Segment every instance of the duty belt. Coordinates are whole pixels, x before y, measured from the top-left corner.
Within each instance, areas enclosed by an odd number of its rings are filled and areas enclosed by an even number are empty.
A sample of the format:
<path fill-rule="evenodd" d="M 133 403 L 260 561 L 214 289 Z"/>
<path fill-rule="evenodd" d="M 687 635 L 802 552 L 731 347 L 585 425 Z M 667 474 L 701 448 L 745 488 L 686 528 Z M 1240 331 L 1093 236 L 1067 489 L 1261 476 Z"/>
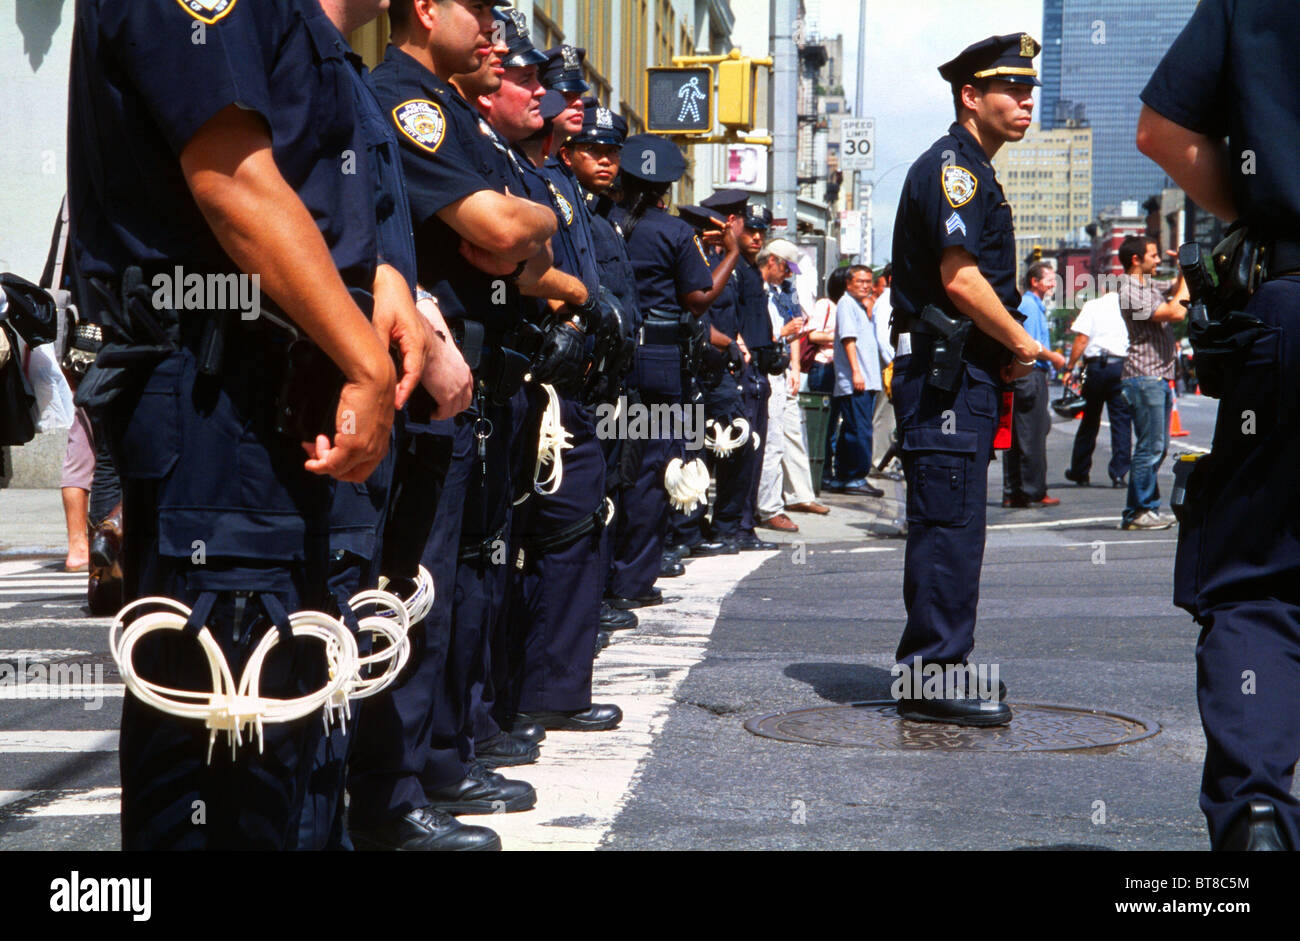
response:
<path fill-rule="evenodd" d="M 638 345 L 678 346 L 680 338 L 680 327 L 678 323 L 651 322 L 647 321 L 642 326 L 639 334 Z"/>
<path fill-rule="evenodd" d="M 972 325 L 963 350 L 962 360 L 994 373 L 1008 361 L 1009 351 Z M 897 348 L 898 334 L 909 333 L 913 336 L 913 353 L 919 352 L 937 339 L 941 339 L 942 335 L 919 318 L 896 310 L 894 314 L 898 332 L 892 336 L 892 342 Z"/>
<path fill-rule="evenodd" d="M 1090 364 L 1095 363 L 1100 368 L 1104 368 L 1112 361 L 1123 362 L 1127 357 L 1109 353 L 1104 353 L 1085 358 L 1085 362 Z"/>
<path fill-rule="evenodd" d="M 458 552 L 458 563 L 473 562 L 481 563 L 489 561 L 496 550 L 501 547 L 505 532 L 504 523 L 495 533 L 475 542 L 462 542 Z"/>
<path fill-rule="evenodd" d="M 524 568 L 528 554 L 543 555 L 569 546 L 588 534 L 601 531 L 605 524 L 605 502 L 603 498 L 600 506 L 590 514 L 583 516 L 576 521 L 554 532 L 523 537 L 517 562 L 519 568 Z"/>

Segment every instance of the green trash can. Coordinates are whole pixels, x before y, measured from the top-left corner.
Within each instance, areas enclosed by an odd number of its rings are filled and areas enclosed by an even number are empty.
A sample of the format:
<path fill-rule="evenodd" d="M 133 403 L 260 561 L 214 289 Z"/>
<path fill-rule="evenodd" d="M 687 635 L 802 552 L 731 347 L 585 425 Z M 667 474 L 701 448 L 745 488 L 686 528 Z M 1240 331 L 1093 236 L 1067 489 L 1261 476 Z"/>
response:
<path fill-rule="evenodd" d="M 808 454 L 813 485 L 815 494 L 820 495 L 825 459 L 825 443 L 830 414 L 831 396 L 821 393 L 802 392 L 799 396 L 799 402 L 804 414 Z"/>

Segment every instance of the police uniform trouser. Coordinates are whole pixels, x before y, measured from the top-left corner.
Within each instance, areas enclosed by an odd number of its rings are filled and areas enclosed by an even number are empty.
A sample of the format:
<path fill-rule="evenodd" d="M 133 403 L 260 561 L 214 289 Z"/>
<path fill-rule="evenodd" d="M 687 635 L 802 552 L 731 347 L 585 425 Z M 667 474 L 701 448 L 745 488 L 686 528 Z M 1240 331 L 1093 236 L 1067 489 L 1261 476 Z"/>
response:
<path fill-rule="evenodd" d="M 1014 403 L 1012 423 L 1013 439 L 1011 448 L 1005 451 L 1003 457 L 1004 471 L 1003 496 L 1023 496 L 1032 501 L 1042 500 L 1046 493 L 1046 439 L 1051 427 L 1048 399 L 1049 392 L 1046 372 L 1036 367 L 1027 375 L 1016 379 L 1013 384 Z"/>
<path fill-rule="evenodd" d="M 1107 411 L 1111 437 L 1111 456 L 1108 468 L 1109 476 L 1114 479 L 1121 479 L 1129 472 L 1131 461 L 1131 436 L 1132 414 L 1123 393 L 1121 384 L 1124 362 L 1122 357 L 1108 357 L 1104 366 L 1100 357 L 1088 360 L 1086 377 L 1081 390 L 1086 402 L 1073 445 L 1071 471 L 1074 476 L 1089 476 L 1103 405 Z"/>
<path fill-rule="evenodd" d="M 610 592 L 618 597 L 632 598 L 648 596 L 659 574 L 670 503 L 664 484 L 664 472 L 668 462 L 681 445 L 670 437 L 670 430 L 660 429 L 661 437 L 647 438 L 627 443 L 640 455 L 635 467 L 636 479 L 624 493 L 623 511 L 617 520 L 610 580 Z M 680 404 L 682 395 L 680 353 L 675 345 L 641 345 L 636 352 L 636 381 L 642 404 L 648 407 Z"/>
<path fill-rule="evenodd" d="M 1198 462 L 1188 486 L 1175 569 L 1175 602 L 1193 613 L 1202 628 L 1197 649 L 1198 699 L 1207 745 L 1200 804 L 1206 816 L 1213 846 L 1219 846 L 1229 826 L 1251 800 L 1268 800 L 1276 806 L 1292 847 L 1300 846 L 1300 806 L 1291 794 L 1292 777 L 1300 749 L 1300 583 L 1295 574 L 1300 561 L 1300 506 L 1296 499 L 1295 476 L 1300 457 L 1300 330 L 1296 329 L 1300 303 L 1300 277 L 1290 276 L 1264 283 L 1245 308 L 1271 328 L 1254 343 L 1229 391 L 1220 402 L 1212 453 Z"/>
<path fill-rule="evenodd" d="M 376 587 L 381 573 L 381 544 L 396 460 L 398 433 L 395 427 L 388 454 L 363 485 L 332 480 L 333 495 L 330 516 L 330 551 L 327 587 L 333 603 L 328 610 L 341 618 L 357 638 L 361 656 L 371 653 L 371 636 L 360 634 L 357 616 L 347 602 L 360 591 Z M 301 849 L 351 850 L 352 846 L 343 824 L 343 801 L 349 757 L 356 742 L 356 730 L 360 728 L 363 700 L 351 701 L 348 722 L 335 724 L 320 741 L 301 821 L 299 843 Z"/>
<path fill-rule="evenodd" d="M 716 494 L 712 524 L 712 536 L 718 540 L 733 539 L 741 533 L 752 531 L 762 462 L 762 450 L 766 435 L 767 401 L 770 393 L 766 376 L 760 375 L 752 363 L 746 365 L 741 377 L 741 403 L 744 416 L 754 434 L 759 436 L 760 446 L 755 450 L 752 436 L 741 448 L 726 458 L 718 458 L 710 453 L 711 468 L 716 476 Z"/>
<path fill-rule="evenodd" d="M 530 410 L 526 393 L 522 388 L 505 405 L 488 407 L 493 429 L 486 443 L 487 471 L 486 480 L 476 467 L 465 513 L 462 549 L 478 546 L 482 550 L 459 563 L 453 620 L 453 662 L 450 674 L 464 685 L 461 696 L 468 709 L 459 723 L 458 741 L 467 762 L 473 759 L 475 741 L 487 741 L 499 734 L 511 698 L 508 687 L 510 663 L 516 656 L 522 639 L 512 632 L 509 610 L 517 575 L 515 564 L 518 548 L 515 526 L 529 514 L 532 497 L 515 507 L 517 495 L 532 490 L 532 473 L 536 452 L 536 435 L 528 432 Z"/>
<path fill-rule="evenodd" d="M 897 662 L 910 664 L 915 656 L 937 664 L 964 663 L 972 648 L 985 537 L 987 476 L 997 418 L 998 395 L 994 377 L 984 369 L 964 362 L 952 392 L 944 392 L 924 384 L 931 359 L 928 339 L 913 334 L 913 353 L 896 360 L 894 392 L 907 488 L 907 538 L 904 574 L 904 602 L 909 616 L 896 653 Z"/>
<path fill-rule="evenodd" d="M 510 618 L 518 624 L 522 642 L 519 661 L 510 665 L 512 702 L 508 713 L 581 710 L 590 707 L 594 645 L 599 622 L 599 608 L 604 585 L 600 540 L 602 525 L 595 525 L 572 541 L 545 550 L 536 543 L 573 526 L 604 517 L 605 461 L 591 410 L 561 394 L 559 398 L 562 425 L 572 436 L 572 447 L 562 453 L 563 477 L 556 494 L 534 494 L 526 531 L 521 536 L 525 562 L 520 581 L 519 604 L 511 607 Z"/>
<path fill-rule="evenodd" d="M 274 401 L 276 356 L 251 342 L 214 378 L 198 378 L 194 356 L 188 348 L 167 357 L 106 406 L 104 416 L 123 485 L 125 594 L 128 600 L 151 595 L 167 596 L 193 607 L 223 651 L 235 677 L 272 622 L 286 629 L 288 613 L 325 607 L 330 485 L 302 469 L 301 446 L 272 432 L 269 402 Z M 122 791 L 121 820 L 123 849 L 295 849 L 304 802 L 324 725 L 320 714 L 264 728 L 262 749 L 246 740 L 233 759 L 226 736 L 219 734 L 208 764 L 209 733 L 202 721 L 170 716 L 128 695 L 124 699 L 119 750 Z M 133 663 L 141 676 L 175 688 L 210 689 L 209 663 L 192 636 L 179 632 L 154 633 L 137 645 Z M 268 656 L 261 674 L 263 694 L 276 697 L 300 696 L 321 688 L 327 669 L 318 642 L 280 643 Z"/>
<path fill-rule="evenodd" d="M 462 709 L 448 667 L 457 552 L 468 483 L 473 470 L 474 444 L 472 421 L 459 419 L 453 435 L 413 434 L 406 439 L 396 469 L 393 502 L 384 541 L 384 570 L 391 579 L 411 579 L 422 564 L 434 579 L 435 604 L 425 619 L 410 626 L 411 657 L 402 675 L 393 687 L 363 702 L 350 769 L 350 824 L 372 828 L 427 804 L 424 790 L 454 783 L 465 776 L 455 738 L 454 716 Z"/>

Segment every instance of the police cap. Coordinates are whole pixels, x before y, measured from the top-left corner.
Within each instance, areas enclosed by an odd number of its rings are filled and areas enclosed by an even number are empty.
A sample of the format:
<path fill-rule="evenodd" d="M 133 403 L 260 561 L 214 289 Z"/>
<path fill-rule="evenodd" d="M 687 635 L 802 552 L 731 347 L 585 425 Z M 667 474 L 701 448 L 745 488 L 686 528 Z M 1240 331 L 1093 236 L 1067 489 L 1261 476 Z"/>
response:
<path fill-rule="evenodd" d="M 591 89 L 583 76 L 582 64 L 586 56 L 586 49 L 565 44 L 545 51 L 546 63 L 541 69 L 540 79 L 543 86 L 564 93 L 583 93 Z"/>
<path fill-rule="evenodd" d="M 502 36 L 508 48 L 507 54 L 503 57 L 502 64 L 509 68 L 519 68 L 535 65 L 542 65 L 547 61 L 545 55 L 534 46 L 529 35 L 527 19 L 523 13 L 515 8 L 504 11 L 494 10 L 493 15 L 503 26 Z"/>
<path fill-rule="evenodd" d="M 700 205 L 726 215 L 743 215 L 748 201 L 748 195 L 745 191 L 733 189 L 718 190 L 702 201 Z"/>
<path fill-rule="evenodd" d="M 585 109 L 582 130 L 571 138 L 571 143 L 588 143 L 623 146 L 627 135 L 628 125 L 623 117 L 610 109 L 604 107 L 595 98 L 584 98 L 583 103 Z"/>
<path fill-rule="evenodd" d="M 720 229 L 725 225 L 725 221 L 717 218 L 717 213 L 702 205 L 684 205 L 678 206 L 678 216 L 698 230 L 713 230 Z"/>
<path fill-rule="evenodd" d="M 977 80 L 994 78 L 1020 84 L 1041 85 L 1032 62 L 1042 47 L 1027 33 L 1021 33 L 993 36 L 970 45 L 954 58 L 939 67 L 939 73 L 954 89 Z"/>
<path fill-rule="evenodd" d="M 621 173 L 652 183 L 672 183 L 681 178 L 686 168 L 686 159 L 676 144 L 664 138 L 647 134 L 630 136 L 625 142 Z"/>
<path fill-rule="evenodd" d="M 766 231 L 770 228 L 772 217 L 770 209 L 760 205 L 750 205 L 746 211 L 744 221 L 745 228 L 757 231 Z"/>

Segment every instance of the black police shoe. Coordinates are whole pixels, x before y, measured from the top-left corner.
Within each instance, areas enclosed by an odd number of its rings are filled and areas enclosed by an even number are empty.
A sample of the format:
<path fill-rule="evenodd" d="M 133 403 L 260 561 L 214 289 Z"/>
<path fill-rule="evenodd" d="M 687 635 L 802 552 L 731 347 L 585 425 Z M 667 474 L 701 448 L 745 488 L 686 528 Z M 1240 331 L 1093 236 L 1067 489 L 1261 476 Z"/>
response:
<path fill-rule="evenodd" d="M 597 731 L 613 729 L 618 726 L 622 718 L 621 708 L 612 704 L 594 704 L 585 710 L 571 711 L 554 711 L 519 714 L 519 719 L 539 723 L 548 730 L 565 731 Z"/>
<path fill-rule="evenodd" d="M 507 731 L 512 736 L 535 745 L 541 743 L 546 737 L 545 729 L 540 724 L 521 721 L 517 718 Z"/>
<path fill-rule="evenodd" d="M 502 731 L 492 738 L 484 742 L 475 742 L 475 757 L 489 768 L 513 766 L 535 763 L 539 758 L 540 750 L 538 745 Z"/>
<path fill-rule="evenodd" d="M 612 606 L 607 602 L 602 601 L 600 612 L 599 629 L 603 632 L 632 629 L 638 626 L 639 620 L 632 611 L 621 610 Z"/>
<path fill-rule="evenodd" d="M 479 760 L 470 765 L 466 778 L 457 783 L 428 793 L 431 807 L 451 814 L 484 814 L 525 811 L 531 809 L 536 804 L 536 790 L 525 781 L 510 780 L 489 770 Z"/>
<path fill-rule="evenodd" d="M 736 537 L 735 544 L 740 551 L 766 551 L 777 550 L 781 548 L 781 544 L 764 541 L 752 532 L 742 533 Z"/>
<path fill-rule="evenodd" d="M 978 727 L 1004 725 L 1012 720 L 1012 711 L 1004 702 L 974 698 L 905 698 L 898 701 L 898 710 L 901 718 L 913 721 L 941 723 Z"/>
<path fill-rule="evenodd" d="M 680 563 L 691 554 L 691 547 L 686 545 L 669 546 L 665 545 L 663 548 L 663 556 L 665 560 L 671 557 L 672 561 Z"/>
<path fill-rule="evenodd" d="M 352 841 L 357 851 L 498 851 L 502 848 L 500 840 L 494 831 L 485 827 L 465 825 L 446 812 L 430 808 L 419 808 L 381 826 L 372 828 L 348 828 Z"/>
<path fill-rule="evenodd" d="M 733 541 L 725 539 L 715 542 L 702 542 L 690 547 L 690 558 L 699 558 L 715 556 L 725 554 L 737 554 L 739 550 Z"/>
<path fill-rule="evenodd" d="M 1275 806 L 1267 801 L 1251 801 L 1246 809 L 1233 823 L 1225 835 L 1220 851 L 1286 851 L 1290 849 L 1285 833 L 1278 821 Z"/>
<path fill-rule="evenodd" d="M 683 564 L 668 553 L 664 553 L 661 557 L 661 564 L 658 577 L 665 578 L 679 577 L 685 574 L 685 568 Z"/>
<path fill-rule="evenodd" d="M 661 590 L 653 587 L 648 595 L 635 598 L 627 598 L 611 595 L 606 596 L 605 602 L 614 608 L 621 610 L 625 610 L 658 605 L 663 603 L 663 595 Z"/>
<path fill-rule="evenodd" d="M 611 636 L 610 632 L 603 630 L 599 630 L 594 640 L 593 653 L 593 659 L 597 658 L 603 650 L 608 647 L 611 641 Z"/>
<path fill-rule="evenodd" d="M 1090 486 L 1090 477 L 1088 473 L 1076 474 L 1070 469 L 1066 469 L 1063 474 L 1066 480 L 1070 481 L 1079 486 L 1086 487 Z"/>

